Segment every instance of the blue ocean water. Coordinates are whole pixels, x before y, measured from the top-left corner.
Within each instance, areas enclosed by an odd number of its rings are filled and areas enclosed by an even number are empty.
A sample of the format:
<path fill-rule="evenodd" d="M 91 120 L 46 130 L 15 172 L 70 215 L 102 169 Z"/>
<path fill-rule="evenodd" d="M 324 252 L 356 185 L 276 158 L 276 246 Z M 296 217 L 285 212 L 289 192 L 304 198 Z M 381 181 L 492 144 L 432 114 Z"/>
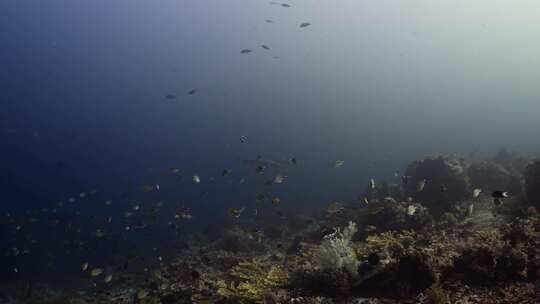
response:
<path fill-rule="evenodd" d="M 263 1 L 168 0 L 152 3 L 145 1 L 7 1 L 0 3 L 0 106 L 0 188 L 2 195 L 2 280 L 65 278 L 78 275 L 81 261 L 115 264 L 132 254 L 144 265 L 154 265 L 176 252 L 175 246 L 199 232 L 218 230 L 232 221 L 228 209 L 245 207 L 246 215 L 258 208 L 254 197 L 260 193 L 282 198 L 282 212 L 314 214 L 328 202 L 355 200 L 372 178 L 394 180 L 410 161 L 430 153 L 457 153 L 473 157 L 492 156 L 502 145 L 528 155 L 540 151 L 535 131 L 540 127 L 538 93 L 535 80 L 538 76 L 537 45 L 527 41 L 531 24 L 500 20 L 506 4 L 497 1 L 498 10 L 490 13 L 475 5 L 469 8 L 480 15 L 461 15 L 459 8 L 468 6 L 463 0 L 440 7 L 420 1 L 409 3 L 292 1 L 289 9 Z M 254 164 L 259 158 L 280 164 L 278 168 L 267 167 L 265 174 L 257 174 Z M 187 208 L 194 218 L 184 221 L 175 219 L 179 208 Z M 286 183 L 268 186 L 276 175 L 286 175 Z M 524 11 L 514 8 L 508 18 L 518 18 Z M 335 160 L 345 160 L 343 168 L 333 169 Z M 96 239 L 96 230 L 104 231 L 105 237 Z M 200 176 L 201 183 L 193 183 L 193 175 Z M 501 32 L 512 40 L 502 42 Z M 144 192 L 144 185 L 153 186 L 152 191 Z M 222 176 L 225 169 L 231 170 L 230 175 Z M 460 26 L 453 20 L 460 15 Z"/>

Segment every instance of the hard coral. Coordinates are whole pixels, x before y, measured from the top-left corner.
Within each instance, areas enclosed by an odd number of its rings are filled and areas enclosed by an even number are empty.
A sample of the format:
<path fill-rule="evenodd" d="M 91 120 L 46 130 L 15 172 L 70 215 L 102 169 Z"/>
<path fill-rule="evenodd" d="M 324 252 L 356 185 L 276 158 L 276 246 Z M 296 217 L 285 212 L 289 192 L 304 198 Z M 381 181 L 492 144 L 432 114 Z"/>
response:
<path fill-rule="evenodd" d="M 501 254 L 497 259 L 496 270 L 495 268 L 497 280 L 502 281 L 507 281 L 524 279 L 527 274 L 526 270 L 528 262 L 527 255 L 523 252 L 517 249 L 509 247 L 506 247 Z"/>
<path fill-rule="evenodd" d="M 406 171 L 406 175 L 412 178 L 406 185 L 408 194 L 416 200 L 424 203 L 434 215 L 439 215 L 446 211 L 453 209 L 455 203 L 462 201 L 470 195 L 468 178 L 465 173 L 465 164 L 463 159 L 451 156 L 437 156 L 426 158 L 412 162 L 408 167 Z M 418 185 L 425 180 L 425 185 L 423 189 L 419 189 Z M 444 185 L 445 191 L 440 190 Z"/>
<path fill-rule="evenodd" d="M 383 268 L 376 274 L 361 282 L 355 289 L 356 292 L 365 293 L 369 293 L 377 296 L 407 298 L 415 296 L 433 284 L 436 280 L 436 274 L 432 266 L 432 262 L 429 256 L 418 251 L 408 251 L 396 261 Z"/>
<path fill-rule="evenodd" d="M 367 237 L 365 245 L 357 249 L 358 255 L 366 259 L 374 254 L 385 259 L 396 260 L 402 257 L 409 249 L 413 249 L 416 238 L 416 233 L 413 231 L 408 231 L 407 230 L 397 233 L 392 231 L 370 236 Z"/>
<path fill-rule="evenodd" d="M 521 177 L 516 175 L 512 175 L 503 165 L 487 161 L 473 163 L 468 169 L 468 173 L 471 185 L 475 188 L 483 189 L 486 193 L 492 191 L 508 191 L 514 195 L 521 192 L 521 185 L 520 181 Z"/>
<path fill-rule="evenodd" d="M 377 227 L 377 231 L 382 232 L 393 230 L 419 230 L 432 226 L 434 222 L 428 210 L 421 205 L 416 203 L 407 203 L 403 202 L 399 203 L 388 200 L 371 204 L 367 207 L 367 213 L 363 222 L 367 225 L 372 225 Z M 409 214 L 408 211 L 409 206 L 413 206 L 415 210 L 414 214 Z"/>
<path fill-rule="evenodd" d="M 241 262 L 232 269 L 230 273 L 234 280 L 228 283 L 222 280 L 218 282 L 218 295 L 226 301 L 233 303 L 262 303 L 263 299 L 280 287 L 287 285 L 289 280 L 289 274 L 280 266 L 275 265 L 269 266 L 265 266 L 260 260 L 254 259 L 253 260 Z"/>
<path fill-rule="evenodd" d="M 525 188 L 527 196 L 529 203 L 537 207 L 540 207 L 540 159 L 529 164 L 526 169 L 525 176 Z"/>
<path fill-rule="evenodd" d="M 495 279 L 496 254 L 492 249 L 485 247 L 466 249 L 459 257 L 457 257 L 454 263 L 455 270 L 459 273 L 463 275 L 463 281 L 472 284 L 489 284 Z"/>
<path fill-rule="evenodd" d="M 439 285 L 435 284 L 434 284 L 424 291 L 424 302 L 422 303 L 429 304 L 445 304 L 449 302 L 449 298 L 445 291 Z"/>

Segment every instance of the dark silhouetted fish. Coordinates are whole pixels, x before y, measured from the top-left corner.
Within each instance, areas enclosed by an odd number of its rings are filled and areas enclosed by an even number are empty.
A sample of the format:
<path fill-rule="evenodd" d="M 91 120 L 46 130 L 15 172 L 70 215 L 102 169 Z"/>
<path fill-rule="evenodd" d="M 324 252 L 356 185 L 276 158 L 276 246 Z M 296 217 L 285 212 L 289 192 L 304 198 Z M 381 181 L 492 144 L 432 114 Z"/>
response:
<path fill-rule="evenodd" d="M 251 165 L 259 167 L 272 168 L 278 168 L 284 165 L 274 160 L 269 159 L 265 159 L 259 156 L 257 159 L 252 160 L 246 159 L 248 160 L 243 160 L 244 165 Z"/>
<path fill-rule="evenodd" d="M 492 197 L 495 198 L 506 198 L 510 197 L 509 192 L 500 191 L 496 191 L 492 193 Z"/>

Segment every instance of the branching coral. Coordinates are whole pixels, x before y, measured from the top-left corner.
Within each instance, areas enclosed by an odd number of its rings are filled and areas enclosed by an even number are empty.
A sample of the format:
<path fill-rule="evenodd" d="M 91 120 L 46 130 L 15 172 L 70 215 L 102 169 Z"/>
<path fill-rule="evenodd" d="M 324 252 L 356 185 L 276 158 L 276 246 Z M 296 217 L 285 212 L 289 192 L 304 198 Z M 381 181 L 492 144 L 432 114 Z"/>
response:
<path fill-rule="evenodd" d="M 370 236 L 367 237 L 365 245 L 357 250 L 359 255 L 366 258 L 373 254 L 375 254 L 386 259 L 399 259 L 408 249 L 412 248 L 416 240 L 416 233 L 413 231 L 409 231 L 405 230 L 398 233 L 392 231 Z"/>
<path fill-rule="evenodd" d="M 266 296 L 276 289 L 287 285 L 290 277 L 283 267 L 274 265 L 269 267 L 265 266 L 260 260 L 254 259 L 253 260 L 241 262 L 232 269 L 230 275 L 236 279 L 232 282 L 228 283 L 222 280 L 218 282 L 218 295 L 232 303 L 261 303 Z"/>
<path fill-rule="evenodd" d="M 487 230 L 480 230 L 475 232 L 473 236 L 473 242 L 472 240 L 473 245 L 476 244 L 487 247 L 492 248 L 500 248 L 503 244 L 502 235 L 499 231 L 499 230 L 494 229 L 491 229 Z"/>
<path fill-rule="evenodd" d="M 434 284 L 424 291 L 424 299 L 423 303 L 428 304 L 445 304 L 449 302 L 449 298 L 445 291 L 438 285 Z"/>

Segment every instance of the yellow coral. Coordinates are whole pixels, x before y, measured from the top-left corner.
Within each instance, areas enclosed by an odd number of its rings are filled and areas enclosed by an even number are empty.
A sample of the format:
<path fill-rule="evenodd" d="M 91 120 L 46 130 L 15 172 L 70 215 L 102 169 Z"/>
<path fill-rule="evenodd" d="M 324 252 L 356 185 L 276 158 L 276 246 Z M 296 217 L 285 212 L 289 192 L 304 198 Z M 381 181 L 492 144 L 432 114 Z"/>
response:
<path fill-rule="evenodd" d="M 439 285 L 435 284 L 426 289 L 425 292 L 425 299 L 424 303 L 429 304 L 445 304 L 449 302 L 449 298 L 445 291 L 439 286 Z"/>
<path fill-rule="evenodd" d="M 288 273 L 283 267 L 279 266 L 272 266 L 270 270 L 267 275 L 266 281 L 267 285 L 274 287 L 282 287 L 288 284 L 289 280 L 289 275 Z"/>
<path fill-rule="evenodd" d="M 474 242 L 476 244 L 481 244 L 488 247 L 496 247 L 501 245 L 502 243 L 502 235 L 498 230 L 494 229 L 491 229 L 487 230 L 480 230 L 475 232 L 473 236 Z"/>
<path fill-rule="evenodd" d="M 227 283 L 224 281 L 218 281 L 218 294 L 231 302 L 244 303 L 261 303 L 265 295 L 269 294 L 275 289 L 283 286 L 287 284 L 289 280 L 289 274 L 280 266 L 265 267 L 258 259 L 252 259 L 254 260 L 241 262 L 231 270 L 231 275 L 237 279 L 237 283 L 233 282 Z"/>
<path fill-rule="evenodd" d="M 416 232 L 405 230 L 398 233 L 391 231 L 375 235 L 367 236 L 366 243 L 363 247 L 357 249 L 357 255 L 366 257 L 373 253 L 381 254 L 389 258 L 398 258 L 403 255 L 408 248 L 416 241 Z"/>

